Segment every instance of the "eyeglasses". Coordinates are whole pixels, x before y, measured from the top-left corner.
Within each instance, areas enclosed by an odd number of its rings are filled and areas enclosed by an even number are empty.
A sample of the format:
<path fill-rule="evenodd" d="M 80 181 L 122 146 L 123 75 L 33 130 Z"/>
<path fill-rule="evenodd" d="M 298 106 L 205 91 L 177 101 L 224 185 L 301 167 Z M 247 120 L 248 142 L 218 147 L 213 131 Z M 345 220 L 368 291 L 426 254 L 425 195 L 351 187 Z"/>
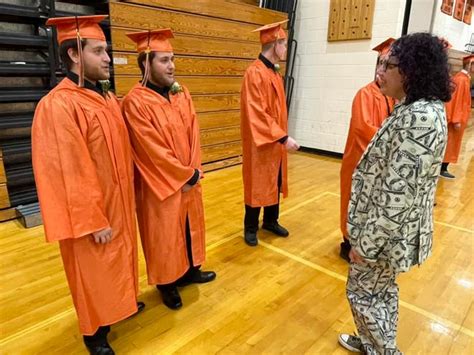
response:
<path fill-rule="evenodd" d="M 397 63 L 390 63 L 389 60 L 380 60 L 379 64 L 378 64 L 384 72 L 388 70 L 394 69 L 395 68 L 399 66 L 399 64 Z"/>

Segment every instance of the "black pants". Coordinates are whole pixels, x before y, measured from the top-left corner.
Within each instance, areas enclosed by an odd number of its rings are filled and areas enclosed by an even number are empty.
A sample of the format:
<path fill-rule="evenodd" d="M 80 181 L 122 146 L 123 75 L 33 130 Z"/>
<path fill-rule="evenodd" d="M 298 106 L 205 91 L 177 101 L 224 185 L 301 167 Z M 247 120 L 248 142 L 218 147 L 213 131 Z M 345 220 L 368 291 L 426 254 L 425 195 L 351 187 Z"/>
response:
<path fill-rule="evenodd" d="M 256 233 L 258 229 L 259 223 L 259 219 L 260 211 L 261 207 L 252 207 L 248 205 L 245 205 L 245 210 L 244 225 L 245 231 L 253 232 Z M 278 203 L 274 205 L 264 207 L 263 223 L 267 224 L 276 223 L 279 217 L 279 207 L 280 191 L 282 182 L 282 178 L 281 165 L 280 167 L 278 177 Z"/>
<path fill-rule="evenodd" d="M 188 218 L 186 218 L 186 230 L 185 234 L 186 240 L 186 249 L 190 267 L 185 274 L 175 281 L 171 283 L 167 284 L 163 284 L 157 285 L 158 289 L 164 289 L 176 287 L 176 283 L 186 280 L 189 278 L 200 269 L 200 266 L 193 266 L 192 246 L 191 239 L 190 226 Z"/>
<path fill-rule="evenodd" d="M 91 347 L 103 345 L 108 342 L 107 341 L 107 335 L 110 331 L 110 326 L 100 326 L 94 335 L 89 336 L 85 335 L 83 337 L 84 342 L 87 346 L 91 346 Z"/>
<path fill-rule="evenodd" d="M 244 222 L 245 230 L 252 232 L 257 232 L 259 223 L 259 219 L 260 211 L 261 207 L 252 207 L 245 204 L 245 217 Z M 264 207 L 263 223 L 268 224 L 274 223 L 278 221 L 279 215 L 279 203 L 274 205 Z"/>

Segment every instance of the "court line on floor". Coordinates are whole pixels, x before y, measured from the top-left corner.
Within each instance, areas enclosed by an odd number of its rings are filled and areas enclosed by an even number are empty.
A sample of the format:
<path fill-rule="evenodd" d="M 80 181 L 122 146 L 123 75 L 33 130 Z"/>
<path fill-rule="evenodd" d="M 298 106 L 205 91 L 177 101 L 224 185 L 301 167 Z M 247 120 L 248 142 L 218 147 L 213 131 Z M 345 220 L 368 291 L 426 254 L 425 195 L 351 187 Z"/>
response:
<path fill-rule="evenodd" d="M 0 346 L 1 346 L 26 335 L 37 330 L 48 326 L 57 321 L 74 313 L 75 312 L 74 308 L 70 308 L 60 313 L 13 334 L 3 339 L 0 339 Z M 258 243 L 267 248 L 279 252 L 283 255 L 286 255 L 294 260 L 299 262 L 321 272 L 341 281 L 346 281 L 346 277 L 332 271 L 302 258 L 275 247 L 265 242 L 261 241 Z M 431 319 L 442 323 L 451 324 L 450 328 L 458 327 L 460 331 L 474 338 L 474 332 L 468 329 L 430 313 L 413 305 L 400 301 L 400 305 L 402 305 L 406 308 L 410 309 Z M 287 209 L 280 213 L 281 217 L 316 200 L 327 195 L 338 196 L 340 195 L 326 191 L 315 196 Z M 205 248 L 208 252 L 242 235 L 242 230 L 240 230 L 225 238 L 213 243 Z M 146 279 L 146 275 L 144 275 L 139 278 L 140 283 Z"/>
<path fill-rule="evenodd" d="M 434 223 L 435 224 L 441 225 L 447 227 L 458 230 L 460 231 L 469 233 L 474 234 L 474 230 L 469 229 L 467 228 L 461 227 L 447 223 L 438 221 L 435 220 Z M 331 192 L 326 192 L 326 194 L 340 198 L 340 194 L 335 193 Z"/>
<path fill-rule="evenodd" d="M 329 276 L 344 282 L 348 282 L 346 277 L 301 257 L 288 252 L 280 248 L 274 246 L 266 242 L 259 240 L 259 244 L 265 248 L 305 265 L 313 269 L 323 273 Z M 429 312 L 410 303 L 400 300 L 399 302 L 400 306 L 404 307 L 429 319 L 439 323 L 457 332 L 461 332 L 466 335 L 474 338 L 474 331 L 471 330 L 453 322 Z"/>
<path fill-rule="evenodd" d="M 283 216 L 298 209 L 327 195 L 331 195 L 331 193 L 326 191 L 315 196 L 297 204 L 296 205 L 285 209 L 281 212 L 280 211 L 280 216 Z"/>
<path fill-rule="evenodd" d="M 16 340 L 38 330 L 51 325 L 57 321 L 62 319 L 75 313 L 75 309 L 72 307 L 59 313 L 44 320 L 34 324 L 7 337 L 0 340 L 0 347 L 6 344 Z M 213 243 L 209 245 L 206 249 L 208 251 L 215 249 L 225 243 L 242 235 L 242 231 L 240 230 L 225 238 Z M 139 277 L 139 285 L 146 280 L 146 274 Z"/>
<path fill-rule="evenodd" d="M 465 232 L 472 234 L 474 234 L 474 230 L 472 230 L 465 228 L 450 224 L 443 222 L 438 221 L 434 221 L 434 223 L 440 225 L 454 229 Z"/>
<path fill-rule="evenodd" d="M 57 314 L 42 321 L 24 329 L 17 332 L 7 337 L 0 340 L 0 347 L 17 339 L 23 337 L 28 334 L 45 327 L 49 326 L 58 321 L 70 315 L 75 313 L 74 307 Z"/>

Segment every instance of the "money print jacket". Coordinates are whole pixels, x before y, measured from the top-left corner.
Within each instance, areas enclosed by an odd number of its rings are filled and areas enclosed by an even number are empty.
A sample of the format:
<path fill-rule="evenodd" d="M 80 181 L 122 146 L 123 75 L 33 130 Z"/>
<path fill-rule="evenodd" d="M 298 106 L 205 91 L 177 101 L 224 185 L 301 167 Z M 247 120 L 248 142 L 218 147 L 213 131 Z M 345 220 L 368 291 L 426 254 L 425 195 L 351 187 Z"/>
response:
<path fill-rule="evenodd" d="M 412 265 L 423 263 L 431 253 L 433 236 L 433 209 L 436 187 L 447 141 L 447 127 L 443 102 L 436 100 L 430 101 L 423 99 L 406 105 L 402 103 L 396 106 L 392 114 L 383 124 L 370 143 L 353 173 L 351 191 L 351 198 L 348 209 L 348 229 L 351 246 L 368 262 L 376 262 L 381 259 L 388 260 L 396 272 L 408 271 Z"/>

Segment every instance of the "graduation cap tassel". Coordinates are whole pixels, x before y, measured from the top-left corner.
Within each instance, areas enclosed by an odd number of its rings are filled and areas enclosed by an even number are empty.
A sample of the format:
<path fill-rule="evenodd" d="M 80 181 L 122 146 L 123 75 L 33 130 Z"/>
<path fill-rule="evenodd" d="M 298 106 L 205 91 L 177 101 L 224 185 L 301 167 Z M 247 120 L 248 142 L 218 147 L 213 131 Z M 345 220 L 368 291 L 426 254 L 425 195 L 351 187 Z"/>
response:
<path fill-rule="evenodd" d="M 145 61 L 145 66 L 144 75 L 142 81 L 142 86 L 146 86 L 147 83 L 149 78 L 150 70 L 149 56 L 151 51 L 150 46 L 151 32 L 152 31 L 148 30 L 148 34 L 147 45 Z"/>
<path fill-rule="evenodd" d="M 76 24 L 76 40 L 79 59 L 79 75 L 78 86 L 83 88 L 84 84 L 84 61 L 82 47 L 82 41 L 79 30 L 79 21 L 77 16 L 75 16 Z"/>
<path fill-rule="evenodd" d="M 150 51 L 148 48 L 146 52 L 145 63 L 145 68 L 143 77 L 142 82 L 142 86 L 146 86 L 147 82 L 149 78 L 150 67 L 149 58 Z"/>
<path fill-rule="evenodd" d="M 82 40 L 78 30 L 77 35 L 77 44 L 79 59 L 79 77 L 78 86 L 80 87 L 84 87 L 84 62 L 82 46 Z"/>

